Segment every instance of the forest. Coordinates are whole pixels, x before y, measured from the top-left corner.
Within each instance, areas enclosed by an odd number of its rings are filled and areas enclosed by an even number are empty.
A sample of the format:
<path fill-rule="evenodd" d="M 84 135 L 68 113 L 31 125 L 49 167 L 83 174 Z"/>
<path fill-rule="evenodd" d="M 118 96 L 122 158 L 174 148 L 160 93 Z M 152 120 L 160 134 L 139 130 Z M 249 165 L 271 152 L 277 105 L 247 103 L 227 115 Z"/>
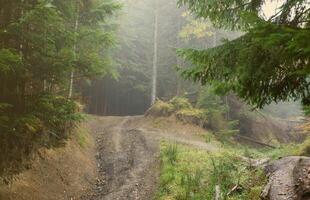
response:
<path fill-rule="evenodd" d="M 139 0 L 0 0 L 0 200 L 73 200 L 126 199 L 157 200 L 279 200 L 286 199 L 306 200 L 310 197 L 310 2 L 306 0 Z"/>

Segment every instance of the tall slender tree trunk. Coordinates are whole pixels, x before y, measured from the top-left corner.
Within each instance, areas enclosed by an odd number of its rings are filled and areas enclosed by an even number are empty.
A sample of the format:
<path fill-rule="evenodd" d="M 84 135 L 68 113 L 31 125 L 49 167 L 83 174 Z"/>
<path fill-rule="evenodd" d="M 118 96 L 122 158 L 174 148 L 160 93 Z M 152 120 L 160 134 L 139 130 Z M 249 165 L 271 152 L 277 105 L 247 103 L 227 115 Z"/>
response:
<path fill-rule="evenodd" d="M 79 7 L 78 3 L 77 3 L 75 24 L 74 31 L 75 35 L 74 42 L 73 50 L 74 58 L 74 62 L 76 62 L 77 56 L 77 35 L 79 23 Z M 74 77 L 74 68 L 72 68 L 70 76 L 70 82 L 69 93 L 68 97 L 71 98 L 72 98 L 73 91 Z"/>
<path fill-rule="evenodd" d="M 180 96 L 181 94 L 182 86 L 182 82 L 181 78 L 177 73 L 177 87 L 176 96 Z M 181 30 L 181 20 L 178 20 L 177 41 L 177 48 L 180 48 L 181 42 L 180 43 L 180 38 L 179 34 Z M 183 63 L 179 56 L 177 54 L 176 56 L 177 66 L 180 67 L 182 67 Z"/>
<path fill-rule="evenodd" d="M 158 0 L 155 0 L 154 17 L 154 45 L 153 62 L 152 80 L 152 86 L 151 101 L 151 105 L 153 105 L 155 103 L 157 94 L 157 85 L 158 61 Z"/>
<path fill-rule="evenodd" d="M 20 108 L 19 109 L 19 111 L 23 110 L 25 106 L 25 102 L 24 98 L 26 93 L 26 85 L 25 80 L 21 80 L 16 82 L 16 94 L 18 94 L 18 99 L 16 107 Z M 19 50 L 20 56 L 22 60 L 23 63 L 24 59 L 24 25 L 21 26 L 21 32 L 20 30 L 21 37 L 19 45 Z M 21 0 L 21 14 L 20 18 L 22 19 L 24 16 L 24 12 L 25 14 L 24 8 L 25 0 Z"/>

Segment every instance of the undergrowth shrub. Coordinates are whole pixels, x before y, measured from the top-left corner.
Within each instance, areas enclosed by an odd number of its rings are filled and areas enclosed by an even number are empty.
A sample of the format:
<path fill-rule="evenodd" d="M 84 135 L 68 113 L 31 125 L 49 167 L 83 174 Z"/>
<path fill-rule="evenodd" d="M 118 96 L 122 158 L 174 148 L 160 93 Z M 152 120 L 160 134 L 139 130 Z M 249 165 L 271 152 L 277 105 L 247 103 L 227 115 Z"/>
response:
<path fill-rule="evenodd" d="M 174 109 L 173 105 L 170 104 L 166 102 L 159 100 L 157 100 L 153 106 L 147 111 L 145 115 L 148 116 L 153 116 L 158 117 L 162 116 L 167 117 L 171 115 L 173 113 Z"/>
<path fill-rule="evenodd" d="M 304 113 L 306 116 L 310 116 L 310 105 L 305 106 L 303 107 Z"/>
<path fill-rule="evenodd" d="M 199 126 L 202 127 L 207 126 L 208 121 L 207 119 L 206 112 L 205 110 L 197 109 L 191 108 L 193 109 L 182 109 L 177 112 L 176 113 L 175 115 L 177 119 L 183 122 L 188 123 L 194 124 Z"/>
<path fill-rule="evenodd" d="M 192 109 L 193 107 L 190 102 L 189 102 L 187 98 L 177 97 L 172 98 L 169 102 L 169 103 L 173 105 L 174 111 L 176 111 L 184 109 Z"/>
<path fill-rule="evenodd" d="M 216 132 L 227 129 L 228 127 L 228 123 L 226 119 L 224 117 L 223 113 L 219 111 L 213 110 L 208 113 L 208 117 L 209 125 L 212 130 Z"/>
<path fill-rule="evenodd" d="M 74 127 L 75 122 L 82 119 L 80 115 L 77 112 L 77 106 L 74 102 L 65 98 L 46 94 L 40 94 L 42 95 L 27 97 L 24 112 L 15 112 L 15 107 L 11 105 L 1 104 L 0 109 L 0 180 L 2 179 L 6 184 L 13 180 L 14 175 L 15 175 L 30 167 L 31 161 L 38 149 L 42 147 L 57 147 L 64 144 L 65 141 L 69 136 Z"/>
<path fill-rule="evenodd" d="M 308 156 L 309 158 L 310 154 L 310 137 L 308 137 L 303 143 L 298 146 L 298 151 L 297 149 L 298 153 L 297 154 L 301 156 Z"/>

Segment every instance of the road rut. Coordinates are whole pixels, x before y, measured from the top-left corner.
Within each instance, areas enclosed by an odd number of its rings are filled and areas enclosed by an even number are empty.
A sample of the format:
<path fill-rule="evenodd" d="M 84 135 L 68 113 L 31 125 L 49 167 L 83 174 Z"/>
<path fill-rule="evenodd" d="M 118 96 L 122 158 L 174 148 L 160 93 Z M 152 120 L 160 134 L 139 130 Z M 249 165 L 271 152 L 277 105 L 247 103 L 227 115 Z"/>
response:
<path fill-rule="evenodd" d="M 97 182 L 93 190 L 82 197 L 82 200 L 149 200 L 153 198 L 157 183 L 158 171 L 158 141 L 151 139 L 148 135 L 141 131 L 133 128 L 132 123 L 135 119 L 135 117 L 105 117 L 94 121 L 91 126 L 96 135 L 97 153 L 98 171 L 99 177 L 97 178 Z"/>

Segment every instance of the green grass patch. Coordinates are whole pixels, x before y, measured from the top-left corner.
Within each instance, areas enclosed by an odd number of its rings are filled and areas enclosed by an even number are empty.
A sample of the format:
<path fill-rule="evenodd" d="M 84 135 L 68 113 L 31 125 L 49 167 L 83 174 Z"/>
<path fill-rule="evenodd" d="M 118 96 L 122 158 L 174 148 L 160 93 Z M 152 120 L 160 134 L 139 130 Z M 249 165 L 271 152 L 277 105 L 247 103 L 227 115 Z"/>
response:
<path fill-rule="evenodd" d="M 272 160 L 275 160 L 283 157 L 290 156 L 310 156 L 310 137 L 308 137 L 303 143 L 297 144 L 296 143 L 282 144 L 278 147 L 274 149 L 268 148 L 269 147 L 264 148 L 260 148 L 258 149 L 249 147 L 245 145 L 243 145 L 236 143 L 225 143 L 224 147 L 226 151 L 232 152 L 237 155 L 241 155 L 245 157 L 258 159 L 263 158 L 268 158 Z"/>
<path fill-rule="evenodd" d="M 215 186 L 219 185 L 221 189 L 222 199 L 235 200 L 247 199 L 248 200 L 257 200 L 265 182 L 265 177 L 262 171 L 248 167 L 246 163 L 236 154 L 225 151 L 223 151 L 216 153 L 209 153 L 203 150 L 199 150 L 188 146 L 172 144 L 168 142 L 162 142 L 161 147 L 161 164 L 160 185 L 156 197 L 157 200 L 191 200 L 214 199 L 215 191 Z M 237 184 L 239 186 L 237 190 L 228 194 Z"/>
<path fill-rule="evenodd" d="M 90 141 L 89 137 L 89 133 L 87 129 L 83 127 L 78 127 L 76 133 L 76 140 L 80 147 L 83 148 L 87 147 L 87 145 L 88 145 Z"/>

